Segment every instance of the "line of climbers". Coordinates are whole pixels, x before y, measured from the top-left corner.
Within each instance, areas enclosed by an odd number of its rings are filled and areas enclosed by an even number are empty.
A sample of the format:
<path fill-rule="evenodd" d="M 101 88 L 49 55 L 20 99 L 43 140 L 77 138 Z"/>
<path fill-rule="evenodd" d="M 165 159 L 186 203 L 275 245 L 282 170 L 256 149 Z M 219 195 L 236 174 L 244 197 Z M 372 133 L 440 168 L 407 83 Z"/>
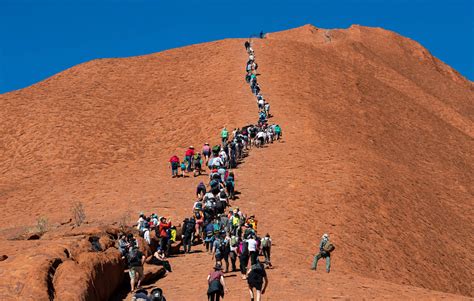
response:
<path fill-rule="evenodd" d="M 229 210 L 232 201 L 238 201 L 239 192 L 235 190 L 235 169 L 248 154 L 251 148 L 264 146 L 282 138 L 281 126 L 267 123 L 270 116 L 270 104 L 264 99 L 257 81 L 255 54 L 249 42 L 244 43 L 249 57 L 246 69 L 251 78 L 248 82 L 252 92 L 257 97 L 258 113 L 258 123 L 236 128 L 230 133 L 224 126 L 220 136 L 221 143 L 211 147 L 209 143 L 203 143 L 202 152 L 197 152 L 192 145 L 186 151 L 182 162 L 176 154 L 169 159 L 172 178 L 185 177 L 192 172 L 195 177 L 209 174 L 209 181 L 207 185 L 202 180 L 196 187 L 196 200 L 193 205 L 191 216 L 184 219 L 182 225 L 174 226 L 170 219 L 153 213 L 148 217 L 142 212 L 137 222 L 138 236 L 135 237 L 131 234 L 120 236 L 119 249 L 128 264 L 131 288 L 136 300 L 165 300 L 160 289 L 161 299 L 145 298 L 147 291 L 135 289 L 140 288 L 144 275 L 144 263 L 163 266 L 170 273 L 172 269 L 167 257 L 175 253 L 181 252 L 181 245 L 184 253 L 191 253 L 192 246 L 202 244 L 215 261 L 214 271 L 208 275 L 208 300 L 220 300 L 226 290 L 222 263 L 225 263 L 225 273 L 240 270 L 241 278 L 247 280 L 250 296 L 254 301 L 254 290 L 256 290 L 256 300 L 260 300 L 268 284 L 265 268 L 271 268 L 271 239 L 268 233 L 262 237 L 257 232 L 257 221 L 254 215 L 244 213 L 236 206 Z M 149 250 L 149 257 L 145 256 L 143 250 Z M 264 261 L 260 263 L 259 256 L 264 256 Z M 207 174 L 204 165 L 209 170 Z"/>

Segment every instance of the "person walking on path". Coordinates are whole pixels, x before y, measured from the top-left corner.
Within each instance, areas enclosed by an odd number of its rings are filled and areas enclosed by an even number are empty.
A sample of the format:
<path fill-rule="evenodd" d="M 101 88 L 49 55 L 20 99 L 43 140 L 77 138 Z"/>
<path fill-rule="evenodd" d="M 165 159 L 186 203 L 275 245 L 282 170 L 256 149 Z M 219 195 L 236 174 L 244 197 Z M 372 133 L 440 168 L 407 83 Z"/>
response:
<path fill-rule="evenodd" d="M 262 252 L 265 258 L 265 264 L 269 266 L 270 268 L 272 267 L 271 260 L 271 251 L 272 241 L 269 234 L 267 233 L 265 237 L 261 239 Z"/>
<path fill-rule="evenodd" d="M 265 292 L 268 285 L 268 278 L 265 271 L 264 266 L 260 262 L 256 262 L 258 263 L 252 265 L 249 270 L 247 274 L 247 279 L 251 301 L 261 301 L 262 296 Z M 254 288 L 256 291 L 256 298 L 255 300 L 254 293 Z"/>
<path fill-rule="evenodd" d="M 130 283 L 131 287 L 131 291 L 134 292 L 136 288 L 140 288 L 142 279 L 144 275 L 143 265 L 145 261 L 145 257 L 142 252 L 139 251 L 138 247 L 133 246 L 129 252 L 128 257 L 127 255 L 129 269 Z"/>
<path fill-rule="evenodd" d="M 193 171 L 192 170 L 193 157 L 195 153 L 194 148 L 193 146 L 189 146 L 188 150 L 186 150 L 185 155 L 185 160 L 187 163 L 187 171 L 189 172 Z"/>
<path fill-rule="evenodd" d="M 330 271 L 330 253 L 334 248 L 334 247 L 329 241 L 329 235 L 325 233 L 322 237 L 322 238 L 319 245 L 319 253 L 315 255 L 313 261 L 311 269 L 316 271 L 318 261 L 322 258 L 326 258 L 326 270 L 328 274 Z"/>
<path fill-rule="evenodd" d="M 214 268 L 214 271 L 210 272 L 207 278 L 208 284 L 208 289 L 207 293 L 209 301 L 219 301 L 221 297 L 224 298 L 224 292 L 228 292 L 225 282 L 224 277 L 224 275 L 222 271 L 222 268 L 220 264 L 216 264 Z"/>
<path fill-rule="evenodd" d="M 224 127 L 221 133 L 222 143 L 224 145 L 225 145 L 228 139 L 228 132 L 226 128 L 227 127 Z"/>
<path fill-rule="evenodd" d="M 178 156 L 175 155 L 171 157 L 169 161 L 170 162 L 170 166 L 172 171 L 172 178 L 178 177 L 178 170 L 180 165 L 180 161 L 178 157 Z"/>

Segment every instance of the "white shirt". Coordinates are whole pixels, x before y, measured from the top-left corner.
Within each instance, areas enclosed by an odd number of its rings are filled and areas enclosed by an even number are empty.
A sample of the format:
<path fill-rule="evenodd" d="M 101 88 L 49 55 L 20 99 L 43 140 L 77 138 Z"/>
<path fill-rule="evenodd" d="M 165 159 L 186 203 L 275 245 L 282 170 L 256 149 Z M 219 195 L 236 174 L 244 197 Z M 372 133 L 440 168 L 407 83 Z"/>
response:
<path fill-rule="evenodd" d="M 249 239 L 247 240 L 248 244 L 248 248 L 249 252 L 252 252 L 257 250 L 257 241 L 254 239 Z"/>

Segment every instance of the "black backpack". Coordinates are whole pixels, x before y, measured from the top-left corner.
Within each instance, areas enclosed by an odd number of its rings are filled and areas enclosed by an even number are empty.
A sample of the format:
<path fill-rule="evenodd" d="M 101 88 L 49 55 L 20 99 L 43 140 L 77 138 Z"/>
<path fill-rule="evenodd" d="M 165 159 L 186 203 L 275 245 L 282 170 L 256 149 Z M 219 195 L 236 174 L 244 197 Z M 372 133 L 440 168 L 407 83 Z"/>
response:
<path fill-rule="evenodd" d="M 134 266 L 140 266 L 141 264 L 141 259 L 139 250 L 137 248 L 133 248 L 129 253 L 128 255 L 128 259 L 129 265 Z"/>
<path fill-rule="evenodd" d="M 227 244 L 225 240 L 221 240 L 220 243 L 219 248 L 219 252 L 220 250 L 221 254 L 225 254 L 227 250 Z"/>

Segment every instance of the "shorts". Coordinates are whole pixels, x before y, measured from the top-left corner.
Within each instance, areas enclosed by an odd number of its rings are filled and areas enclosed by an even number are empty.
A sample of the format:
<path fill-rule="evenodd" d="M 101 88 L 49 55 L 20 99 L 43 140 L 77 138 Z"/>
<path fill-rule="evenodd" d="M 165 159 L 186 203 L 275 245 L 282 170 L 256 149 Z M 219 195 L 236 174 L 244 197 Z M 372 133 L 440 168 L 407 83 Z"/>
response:
<path fill-rule="evenodd" d="M 220 252 L 219 254 L 215 254 L 215 257 L 216 261 L 221 261 L 224 257 Z"/>
<path fill-rule="evenodd" d="M 260 291 L 262 290 L 263 282 L 249 281 L 248 283 L 250 288 L 255 288 L 255 289 Z"/>
<path fill-rule="evenodd" d="M 132 280 L 136 278 L 136 274 L 138 273 L 141 280 L 142 276 L 143 278 L 144 272 L 143 266 L 134 266 L 129 268 L 129 275 Z"/>

